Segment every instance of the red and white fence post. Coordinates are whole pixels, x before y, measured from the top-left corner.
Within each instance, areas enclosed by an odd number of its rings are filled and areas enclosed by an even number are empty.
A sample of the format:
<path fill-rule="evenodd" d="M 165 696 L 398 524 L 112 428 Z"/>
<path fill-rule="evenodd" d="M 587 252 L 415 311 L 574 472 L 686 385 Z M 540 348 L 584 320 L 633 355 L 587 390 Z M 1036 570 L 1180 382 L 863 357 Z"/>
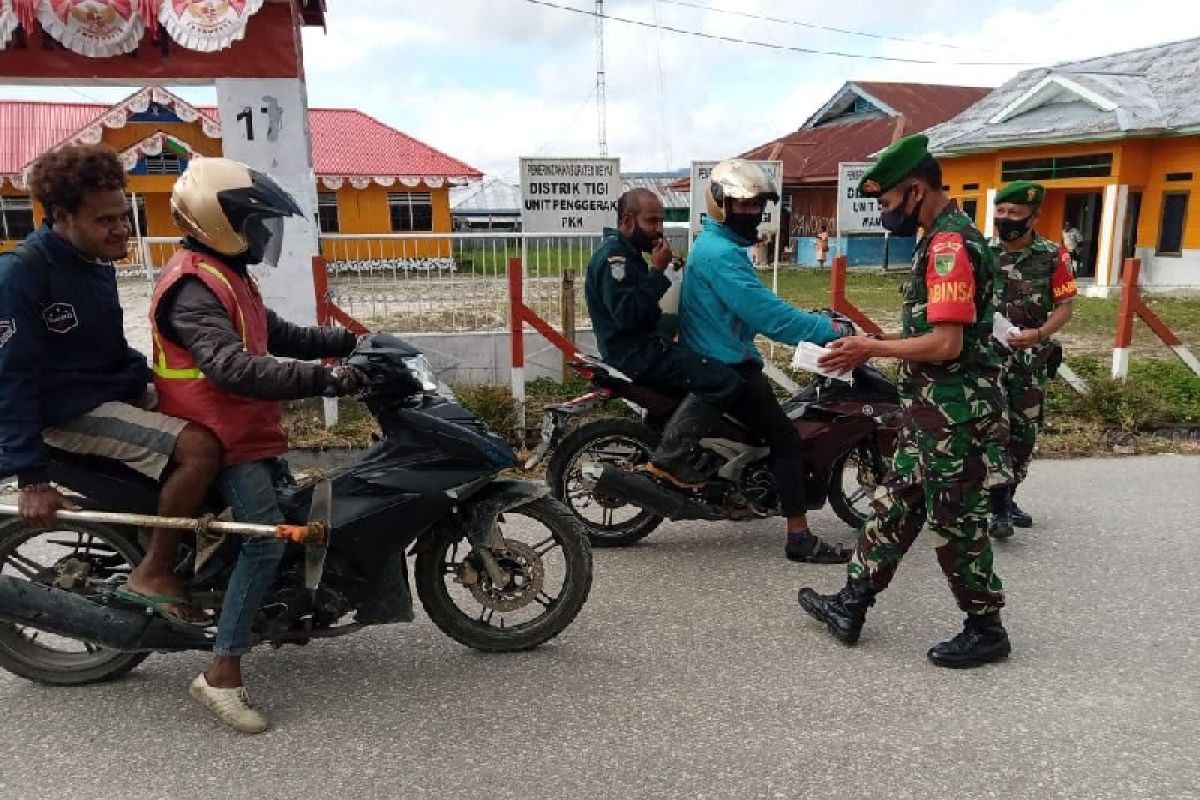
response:
<path fill-rule="evenodd" d="M 1146 304 L 1141 296 L 1138 286 L 1141 264 L 1139 258 L 1127 258 L 1124 263 L 1121 292 L 1112 362 L 1112 378 L 1123 380 L 1128 375 L 1134 318 L 1139 316 L 1162 342 L 1168 346 L 1196 375 L 1200 377 L 1200 363 L 1195 356 Z"/>

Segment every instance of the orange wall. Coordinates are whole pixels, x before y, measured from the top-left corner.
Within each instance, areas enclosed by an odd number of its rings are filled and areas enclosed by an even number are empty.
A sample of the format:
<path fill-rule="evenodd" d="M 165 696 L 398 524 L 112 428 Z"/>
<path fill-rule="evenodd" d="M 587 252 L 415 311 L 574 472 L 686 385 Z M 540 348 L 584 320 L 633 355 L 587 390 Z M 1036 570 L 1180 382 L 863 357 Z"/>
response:
<path fill-rule="evenodd" d="M 1164 191 L 1197 191 L 1189 200 L 1183 247 L 1190 249 L 1200 248 L 1200 185 L 1194 181 L 1165 183 L 1164 176 L 1170 172 L 1193 172 L 1200 178 L 1200 136 L 1150 139 L 1143 139 L 1030 148 L 1018 148 L 990 153 L 941 158 L 944 184 L 949 185 L 951 196 L 960 199 L 971 194 L 962 190 L 963 183 L 980 183 L 979 217 L 983 215 L 988 189 L 1000 188 L 1001 162 L 1005 160 L 1110 152 L 1114 154 L 1112 175 L 1108 177 L 1052 180 L 1044 182 L 1049 190 L 1037 227 L 1041 234 L 1056 241 L 1060 238 L 1065 205 L 1065 196 L 1072 190 L 1101 190 L 1109 184 L 1126 184 L 1131 192 L 1142 191 L 1143 198 L 1137 238 L 1137 246 L 1150 247 L 1156 246 L 1161 217 L 1162 195 Z"/>
<path fill-rule="evenodd" d="M 1137 240 L 1138 247 L 1157 247 L 1162 210 L 1163 192 L 1190 191 L 1182 245 L 1186 249 L 1200 249 L 1200 181 L 1200 136 L 1186 138 L 1157 140 L 1153 145 L 1149 160 L 1149 167 L 1144 188 Z M 1180 182 L 1164 180 L 1167 173 L 1192 172 L 1194 177 L 1191 181 Z"/>

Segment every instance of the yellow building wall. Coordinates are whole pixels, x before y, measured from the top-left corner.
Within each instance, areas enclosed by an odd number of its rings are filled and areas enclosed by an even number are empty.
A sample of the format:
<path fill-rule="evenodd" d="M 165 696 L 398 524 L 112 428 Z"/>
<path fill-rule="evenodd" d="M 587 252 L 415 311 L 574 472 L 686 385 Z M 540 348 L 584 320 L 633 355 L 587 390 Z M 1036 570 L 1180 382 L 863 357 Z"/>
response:
<path fill-rule="evenodd" d="M 337 192 L 341 234 L 392 234 L 387 199 L 388 192 L 410 191 L 398 183 L 390 188 L 372 184 L 360 191 L 347 184 Z M 372 240 L 354 240 L 324 243 L 321 250 L 328 259 L 451 257 L 452 247 L 449 239 L 398 240 L 381 238 Z M 161 130 L 187 144 L 195 151 L 206 156 L 222 155 L 222 141 L 205 136 L 198 125 L 183 123 L 131 123 L 122 128 L 104 129 L 102 142 L 120 152 Z M 128 175 L 128 191 L 145 199 L 145 217 L 142 235 L 148 237 L 177 237 L 180 233 L 171 220 L 169 199 L 176 175 Z M 433 232 L 450 232 L 452 228 L 448 186 L 431 190 L 419 185 L 411 191 L 430 191 L 433 204 Z M 5 183 L 0 192 L 5 195 L 26 194 Z M 34 203 L 35 222 L 41 223 L 42 209 Z M 0 249 L 7 249 L 16 243 L 0 241 Z M 327 191 L 318 183 L 318 191 Z"/>
<path fill-rule="evenodd" d="M 452 229 L 448 185 L 434 190 L 421 187 L 410 189 L 399 184 L 388 187 L 371 184 L 360 191 L 346 184 L 337 193 L 340 234 L 364 236 L 369 238 L 339 239 L 323 239 L 321 247 L 322 255 L 329 260 L 361 260 L 411 258 L 448 258 L 454 255 L 451 240 L 438 238 L 399 238 L 389 237 L 371 238 L 369 234 L 391 234 L 391 220 L 388 202 L 388 193 L 410 191 L 429 191 L 433 206 L 433 233 L 449 233 Z M 318 183 L 318 192 L 326 193 L 330 192 Z"/>

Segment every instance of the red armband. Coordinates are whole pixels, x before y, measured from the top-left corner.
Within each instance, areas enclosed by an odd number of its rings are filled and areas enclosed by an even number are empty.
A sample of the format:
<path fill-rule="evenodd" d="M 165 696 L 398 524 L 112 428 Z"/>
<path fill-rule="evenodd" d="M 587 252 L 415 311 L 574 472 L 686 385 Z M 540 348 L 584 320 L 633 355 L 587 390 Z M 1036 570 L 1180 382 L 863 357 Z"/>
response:
<path fill-rule="evenodd" d="M 942 232 L 933 236 L 927 253 L 926 282 L 928 300 L 926 318 L 929 323 L 970 324 L 976 322 L 975 293 L 976 287 L 973 269 L 963 236 L 956 233 Z"/>

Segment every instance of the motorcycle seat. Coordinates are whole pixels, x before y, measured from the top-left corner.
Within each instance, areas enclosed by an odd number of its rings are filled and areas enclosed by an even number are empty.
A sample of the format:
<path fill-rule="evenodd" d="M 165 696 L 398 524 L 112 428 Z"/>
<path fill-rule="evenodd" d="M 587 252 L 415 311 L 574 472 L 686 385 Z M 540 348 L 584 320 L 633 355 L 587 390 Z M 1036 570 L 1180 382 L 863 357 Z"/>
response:
<path fill-rule="evenodd" d="M 85 506 L 94 510 L 117 511 L 152 514 L 156 511 L 160 486 L 157 482 L 139 473 L 116 460 L 92 455 L 83 455 L 50 448 L 49 474 L 52 481 L 81 495 L 86 499 Z"/>

